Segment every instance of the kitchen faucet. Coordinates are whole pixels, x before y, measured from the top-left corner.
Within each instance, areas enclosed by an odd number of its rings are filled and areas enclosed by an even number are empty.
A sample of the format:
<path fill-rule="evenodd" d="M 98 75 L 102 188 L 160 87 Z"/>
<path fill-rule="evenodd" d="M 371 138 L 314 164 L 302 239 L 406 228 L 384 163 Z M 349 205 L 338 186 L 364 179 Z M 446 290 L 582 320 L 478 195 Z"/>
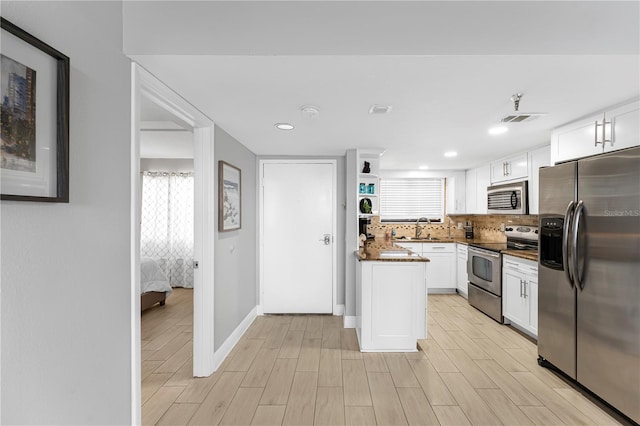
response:
<path fill-rule="evenodd" d="M 422 231 L 420 227 L 419 226 L 419 222 L 423 220 L 424 220 L 428 223 L 426 224 L 431 224 L 431 222 L 429 218 L 425 217 L 421 217 L 416 221 L 416 225 L 415 238 L 418 239 Z"/>

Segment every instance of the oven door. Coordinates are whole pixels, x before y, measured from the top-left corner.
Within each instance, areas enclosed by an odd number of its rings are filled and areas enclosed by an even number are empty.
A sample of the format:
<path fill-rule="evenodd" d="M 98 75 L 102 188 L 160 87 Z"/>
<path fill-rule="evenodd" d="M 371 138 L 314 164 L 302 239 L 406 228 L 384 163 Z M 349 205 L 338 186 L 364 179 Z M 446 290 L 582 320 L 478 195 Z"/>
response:
<path fill-rule="evenodd" d="M 486 250 L 479 249 L 475 247 L 469 247 L 468 252 L 467 269 L 469 281 L 479 287 L 497 296 L 501 296 L 502 291 L 501 276 L 501 254 Z"/>

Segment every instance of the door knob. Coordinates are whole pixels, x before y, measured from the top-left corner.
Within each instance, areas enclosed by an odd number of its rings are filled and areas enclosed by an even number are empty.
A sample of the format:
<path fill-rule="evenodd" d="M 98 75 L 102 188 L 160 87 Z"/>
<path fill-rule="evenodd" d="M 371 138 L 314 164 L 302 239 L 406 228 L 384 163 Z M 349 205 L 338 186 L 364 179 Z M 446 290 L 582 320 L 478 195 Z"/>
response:
<path fill-rule="evenodd" d="M 331 243 L 331 234 L 324 234 L 324 238 L 319 240 L 319 241 L 323 241 L 325 245 L 330 245 Z"/>

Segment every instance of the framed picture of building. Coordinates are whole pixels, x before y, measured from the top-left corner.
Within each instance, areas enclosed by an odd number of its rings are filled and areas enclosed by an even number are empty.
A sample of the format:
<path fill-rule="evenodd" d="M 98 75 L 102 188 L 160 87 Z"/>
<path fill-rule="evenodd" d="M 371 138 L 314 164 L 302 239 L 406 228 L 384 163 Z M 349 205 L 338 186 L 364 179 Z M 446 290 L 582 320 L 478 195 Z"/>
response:
<path fill-rule="evenodd" d="M 70 61 L 68 57 L 5 19 L 0 17 L 2 47 L 0 55 L 0 115 L 1 127 L 0 154 L 1 200 L 55 202 L 69 202 L 69 83 Z"/>
<path fill-rule="evenodd" d="M 241 170 L 238 168 L 224 161 L 219 161 L 218 186 L 218 230 L 221 232 L 241 229 Z"/>

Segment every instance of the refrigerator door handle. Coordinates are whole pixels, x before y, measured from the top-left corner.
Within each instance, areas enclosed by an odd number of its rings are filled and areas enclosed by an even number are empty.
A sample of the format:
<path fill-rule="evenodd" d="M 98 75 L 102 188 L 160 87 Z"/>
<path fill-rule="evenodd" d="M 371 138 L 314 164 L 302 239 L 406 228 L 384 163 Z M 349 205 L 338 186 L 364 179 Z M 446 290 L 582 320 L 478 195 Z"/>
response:
<path fill-rule="evenodd" d="M 567 207 L 565 215 L 564 222 L 562 242 L 562 247 L 563 269 L 570 285 L 573 289 L 574 285 L 574 280 L 573 273 L 570 267 L 569 256 L 569 235 L 572 223 L 573 215 L 575 208 L 575 204 L 572 200 Z"/>
<path fill-rule="evenodd" d="M 583 215 L 584 208 L 584 204 L 581 199 L 576 206 L 574 216 L 574 221 L 572 229 L 572 248 L 573 256 L 572 254 L 573 272 L 575 284 L 580 290 L 584 290 L 584 284 L 581 278 L 581 271 L 578 271 L 579 266 L 578 257 L 578 236 L 580 221 Z"/>

